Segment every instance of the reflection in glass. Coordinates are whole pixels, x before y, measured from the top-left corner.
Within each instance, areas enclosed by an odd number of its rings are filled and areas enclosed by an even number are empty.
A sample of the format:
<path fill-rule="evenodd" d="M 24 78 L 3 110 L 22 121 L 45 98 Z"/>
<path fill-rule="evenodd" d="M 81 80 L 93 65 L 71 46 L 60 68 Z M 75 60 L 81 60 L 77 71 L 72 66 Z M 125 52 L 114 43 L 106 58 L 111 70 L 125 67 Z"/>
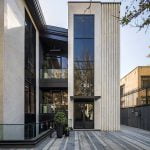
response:
<path fill-rule="evenodd" d="M 68 73 L 68 58 L 65 56 L 51 56 L 47 55 L 49 56 L 46 55 L 44 58 L 43 66 L 41 70 L 40 68 L 40 78 L 49 79 L 67 79 Z"/>
<path fill-rule="evenodd" d="M 41 69 L 40 72 L 40 78 L 49 79 L 67 79 L 68 75 L 68 69 Z"/>
<path fill-rule="evenodd" d="M 60 57 L 45 57 L 43 67 L 45 69 L 61 69 L 61 61 Z"/>
<path fill-rule="evenodd" d="M 75 21 L 74 26 L 74 32 L 75 30 L 74 34 L 74 37 L 77 38 L 94 38 L 94 15 L 75 15 L 74 18 Z"/>
<path fill-rule="evenodd" d="M 36 121 L 36 31 L 32 22 L 26 11 L 25 14 L 25 85 L 24 89 L 25 95 L 25 112 L 24 123 L 27 124 L 31 124 L 31 122 L 34 126 Z M 32 127 L 32 133 L 33 135 L 28 135 L 26 134 L 31 128 L 28 128 L 24 127 L 25 130 L 25 135 L 24 133 L 25 138 L 30 137 L 34 137 L 32 136 L 35 135 L 36 127 L 37 126 Z"/>
<path fill-rule="evenodd" d="M 74 18 L 74 95 L 77 96 L 93 96 L 94 94 L 94 15 L 75 15 Z"/>
<path fill-rule="evenodd" d="M 62 67 L 60 68 L 64 69 L 68 69 L 68 58 L 66 57 L 62 57 Z"/>
<path fill-rule="evenodd" d="M 43 91 L 43 95 L 42 100 L 40 103 L 40 113 L 53 113 L 58 111 L 62 111 L 67 112 L 68 102 L 68 94 L 66 90 L 55 91 L 51 90 L 49 91 Z"/>
<path fill-rule="evenodd" d="M 141 79 L 142 88 L 150 88 L 150 76 L 142 76 Z"/>
<path fill-rule="evenodd" d="M 87 59 L 91 61 L 95 60 L 94 59 L 94 39 L 75 39 L 74 42 L 74 52 L 75 58 L 74 56 L 75 61 L 85 61 L 83 60 Z M 86 58 L 87 57 L 89 58 Z"/>
<path fill-rule="evenodd" d="M 82 128 L 86 129 L 90 129 L 94 128 L 94 103 L 92 102 L 86 103 L 88 102 L 75 102 L 74 105 L 74 127 L 77 129 L 82 129 Z"/>
<path fill-rule="evenodd" d="M 93 70 L 75 70 L 74 77 L 75 78 L 74 89 L 75 93 L 73 93 L 77 96 L 93 96 L 94 94 L 94 75 Z"/>

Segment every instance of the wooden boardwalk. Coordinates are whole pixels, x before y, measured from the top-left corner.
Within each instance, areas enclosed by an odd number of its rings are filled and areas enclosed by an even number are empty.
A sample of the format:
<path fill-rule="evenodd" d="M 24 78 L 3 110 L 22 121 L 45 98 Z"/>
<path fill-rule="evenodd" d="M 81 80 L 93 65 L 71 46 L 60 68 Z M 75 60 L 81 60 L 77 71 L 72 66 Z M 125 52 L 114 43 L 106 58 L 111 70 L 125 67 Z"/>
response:
<path fill-rule="evenodd" d="M 135 128 L 125 126 L 121 126 L 121 130 L 116 132 L 111 132 L 91 131 L 71 131 L 70 136 L 68 137 L 64 137 L 60 139 L 56 138 L 56 134 L 52 139 L 48 137 L 41 142 L 34 148 L 31 149 L 34 150 L 150 150 L 150 132 L 148 131 L 143 130 Z M 25 148 L 21 150 L 26 150 L 26 148 Z M 15 149 L 10 149 L 13 150 Z"/>
<path fill-rule="evenodd" d="M 73 131 L 71 132 L 69 137 L 64 137 L 61 139 L 59 139 L 55 137 L 51 138 L 52 139 L 48 138 L 45 141 L 38 145 L 39 146 L 34 149 L 53 150 L 150 150 L 150 132 L 148 131 L 143 130 L 135 128 L 125 126 L 121 126 L 121 131 L 113 132 L 90 131 Z"/>

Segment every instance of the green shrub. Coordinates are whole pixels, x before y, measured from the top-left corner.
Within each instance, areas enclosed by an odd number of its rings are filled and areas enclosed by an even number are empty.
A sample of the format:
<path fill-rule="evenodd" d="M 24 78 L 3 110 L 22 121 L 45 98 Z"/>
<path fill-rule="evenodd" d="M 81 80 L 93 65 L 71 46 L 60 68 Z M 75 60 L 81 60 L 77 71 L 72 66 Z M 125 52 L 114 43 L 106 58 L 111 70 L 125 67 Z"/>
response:
<path fill-rule="evenodd" d="M 65 125 L 67 122 L 67 118 L 65 114 L 66 113 L 61 112 L 57 112 L 55 115 L 54 120 L 56 124 L 58 124 Z"/>

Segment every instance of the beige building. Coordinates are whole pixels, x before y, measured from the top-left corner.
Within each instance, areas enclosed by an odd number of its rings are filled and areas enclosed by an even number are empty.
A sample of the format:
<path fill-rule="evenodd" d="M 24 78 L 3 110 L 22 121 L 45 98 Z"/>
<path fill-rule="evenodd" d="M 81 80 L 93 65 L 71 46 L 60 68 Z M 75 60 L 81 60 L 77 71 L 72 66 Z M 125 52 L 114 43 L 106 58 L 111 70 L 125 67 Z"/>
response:
<path fill-rule="evenodd" d="M 150 66 L 138 66 L 129 73 L 123 77 L 120 81 L 120 87 L 121 103 L 121 107 L 123 108 L 127 107 L 131 107 L 138 106 L 146 104 L 150 104 L 150 70 Z"/>
<path fill-rule="evenodd" d="M 119 93 L 120 63 L 120 27 L 118 19 L 116 19 L 120 14 L 120 3 L 114 2 L 69 2 L 68 6 L 69 10 L 68 12 L 69 16 L 68 21 L 69 21 L 68 32 L 68 117 L 70 126 L 76 129 L 96 129 L 109 131 L 118 130 L 120 129 L 120 102 Z"/>

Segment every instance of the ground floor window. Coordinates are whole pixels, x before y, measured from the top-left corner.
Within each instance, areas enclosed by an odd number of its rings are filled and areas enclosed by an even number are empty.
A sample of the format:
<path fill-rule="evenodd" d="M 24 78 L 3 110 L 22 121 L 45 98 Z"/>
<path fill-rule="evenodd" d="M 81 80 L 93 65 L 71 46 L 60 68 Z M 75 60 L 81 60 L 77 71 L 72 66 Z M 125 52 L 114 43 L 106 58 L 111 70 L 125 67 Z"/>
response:
<path fill-rule="evenodd" d="M 67 90 L 43 90 L 42 93 L 40 104 L 40 112 L 41 114 L 52 113 L 56 113 L 58 111 L 62 111 L 67 112 L 68 110 L 68 95 Z"/>

